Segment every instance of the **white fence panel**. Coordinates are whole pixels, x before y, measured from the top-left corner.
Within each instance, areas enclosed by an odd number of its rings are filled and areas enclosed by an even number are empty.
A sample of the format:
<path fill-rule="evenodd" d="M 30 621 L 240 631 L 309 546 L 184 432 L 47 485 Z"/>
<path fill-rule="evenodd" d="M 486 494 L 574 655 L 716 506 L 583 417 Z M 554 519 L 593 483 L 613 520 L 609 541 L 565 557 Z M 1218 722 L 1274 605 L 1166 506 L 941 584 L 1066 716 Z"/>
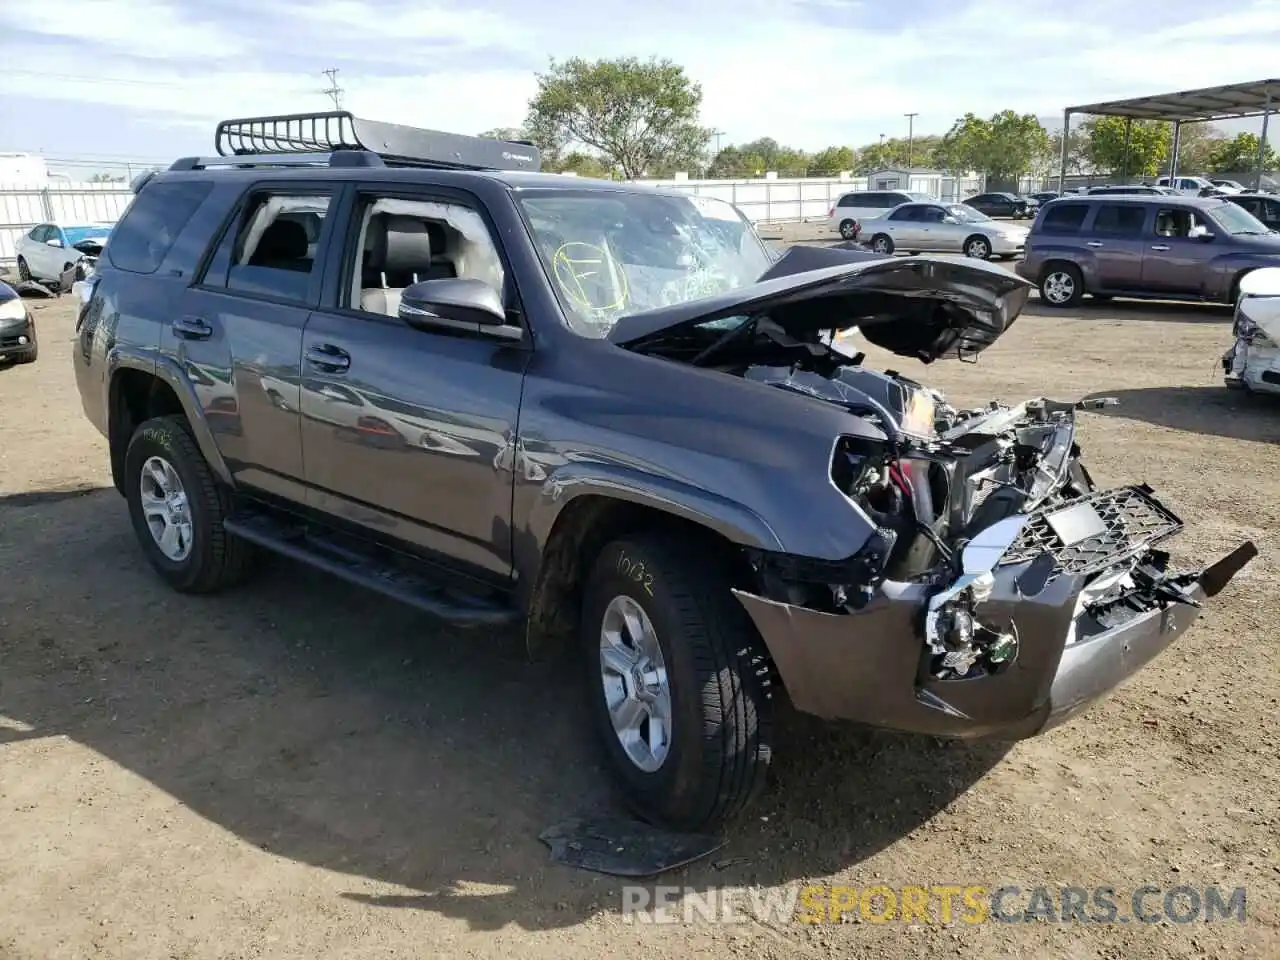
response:
<path fill-rule="evenodd" d="M 15 245 L 16 239 L 40 222 L 83 223 L 115 223 L 123 213 L 133 195 L 126 185 L 68 181 L 44 185 L 16 184 L 0 184 L 0 263 L 12 264 L 16 260 Z"/>

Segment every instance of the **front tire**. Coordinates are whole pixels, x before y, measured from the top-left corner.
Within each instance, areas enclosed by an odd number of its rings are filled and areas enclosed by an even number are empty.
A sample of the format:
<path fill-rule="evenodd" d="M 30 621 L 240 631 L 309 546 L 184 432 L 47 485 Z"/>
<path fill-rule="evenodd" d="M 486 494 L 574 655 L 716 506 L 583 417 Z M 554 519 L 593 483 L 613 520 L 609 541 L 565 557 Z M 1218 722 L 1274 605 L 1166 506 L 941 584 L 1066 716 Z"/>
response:
<path fill-rule="evenodd" d="M 17 257 L 17 265 L 18 275 L 20 282 L 26 282 L 31 280 L 32 278 L 28 264 L 22 256 Z"/>
<path fill-rule="evenodd" d="M 990 260 L 992 253 L 992 246 L 990 241 L 984 236 L 980 235 L 976 235 L 968 238 L 965 242 L 963 249 L 966 256 L 973 258 L 985 260 Z"/>
<path fill-rule="evenodd" d="M 222 524 L 231 511 L 230 495 L 217 483 L 181 416 L 163 416 L 146 421 L 137 428 L 129 442 L 124 461 L 125 494 L 135 533 L 150 563 L 171 588 L 184 593 L 211 593 L 240 581 L 248 571 L 253 553 L 251 545 L 227 533 Z"/>
<path fill-rule="evenodd" d="M 753 623 L 730 593 L 730 581 L 716 557 L 666 535 L 637 535 L 608 543 L 596 560 L 585 589 L 580 644 L 586 672 L 591 714 L 613 777 L 628 805 L 645 820 L 679 831 L 709 831 L 732 819 L 753 801 L 764 785 L 771 756 L 772 707 L 766 669 Z"/>

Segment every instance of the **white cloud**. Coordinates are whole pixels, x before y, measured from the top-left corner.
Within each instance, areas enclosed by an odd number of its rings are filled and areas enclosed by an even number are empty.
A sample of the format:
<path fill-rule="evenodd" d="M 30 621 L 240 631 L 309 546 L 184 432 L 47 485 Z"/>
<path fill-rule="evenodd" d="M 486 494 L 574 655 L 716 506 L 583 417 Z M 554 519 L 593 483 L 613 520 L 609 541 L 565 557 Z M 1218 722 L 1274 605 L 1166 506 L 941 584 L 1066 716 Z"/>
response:
<path fill-rule="evenodd" d="M 627 0 L 566 0 L 550 22 L 544 8 L 487 0 L 467 8 L 426 6 L 407 0 L 330 0 L 269 6 L 269 26 L 212 21 L 216 7 L 195 7 L 170 0 L 81 0 L 76 17 L 16 21 L 21 4 L 0 5 L 0 27 L 43 33 L 41 46 L 6 44 L 7 96 L 53 97 L 122 107 L 143 116 L 171 115 L 208 131 L 218 118 L 323 108 L 321 67 L 339 65 L 348 108 L 371 118 L 466 132 L 520 123 L 535 85 L 530 66 L 548 56 L 664 55 L 683 65 L 704 90 L 703 121 L 724 131 L 730 141 L 766 135 L 803 147 L 872 142 L 878 133 L 904 134 L 906 111 L 917 111 L 916 132 L 941 132 L 966 110 L 985 115 L 1006 107 L 1051 116 L 1067 105 L 1254 79 L 1274 72 L 1275 31 L 1280 31 L 1279 0 L 1238 0 L 1208 15 L 1187 0 L 1144 12 L 1093 0 L 1065 8 L 1048 0 L 983 0 L 957 5 L 917 2 L 898 28 L 863 28 L 872 7 L 846 0 L 740 0 L 736 4 L 678 5 L 672 0 L 637 5 Z M 97 72 L 97 83 L 65 79 Z"/>

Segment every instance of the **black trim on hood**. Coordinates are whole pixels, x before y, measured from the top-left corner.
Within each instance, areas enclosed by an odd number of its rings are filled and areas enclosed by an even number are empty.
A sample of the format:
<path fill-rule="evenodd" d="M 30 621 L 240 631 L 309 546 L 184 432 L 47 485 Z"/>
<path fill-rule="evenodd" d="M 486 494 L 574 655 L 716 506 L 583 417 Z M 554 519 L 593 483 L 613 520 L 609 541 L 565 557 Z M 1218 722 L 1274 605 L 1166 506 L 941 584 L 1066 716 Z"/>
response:
<path fill-rule="evenodd" d="M 962 359 L 975 357 L 1003 334 L 1023 310 L 1033 285 L 1010 272 L 982 261 L 949 259 L 933 256 L 886 257 L 846 248 L 797 246 L 791 248 L 754 283 L 714 296 L 620 317 L 607 338 L 617 345 L 641 352 L 650 341 L 661 339 L 679 330 L 729 316 L 766 314 L 791 337 L 807 341 L 824 332 L 858 328 L 867 341 L 886 350 L 927 363 L 952 355 Z"/>

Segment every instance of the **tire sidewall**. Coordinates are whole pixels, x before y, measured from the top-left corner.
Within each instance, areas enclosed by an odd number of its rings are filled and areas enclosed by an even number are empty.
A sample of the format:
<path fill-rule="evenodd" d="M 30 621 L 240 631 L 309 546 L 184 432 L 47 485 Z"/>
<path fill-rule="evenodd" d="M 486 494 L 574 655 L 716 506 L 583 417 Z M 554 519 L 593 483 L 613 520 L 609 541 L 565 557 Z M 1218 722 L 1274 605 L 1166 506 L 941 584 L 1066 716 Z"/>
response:
<path fill-rule="evenodd" d="M 879 235 L 871 240 L 871 246 L 873 251 L 882 255 L 891 255 L 894 251 L 894 244 L 892 239 L 884 235 Z M 886 249 L 882 250 L 877 250 L 877 241 L 884 240 L 884 245 Z"/>
<path fill-rule="evenodd" d="M 1083 295 L 1082 286 L 1082 278 L 1078 270 L 1065 266 L 1046 269 L 1041 277 L 1039 288 L 1041 299 L 1046 303 L 1055 307 L 1066 307 L 1078 302 Z M 1063 274 L 1071 278 L 1073 285 L 1073 291 L 1070 297 L 1064 300 L 1058 301 L 1051 299 L 1046 295 L 1045 288 L 1050 278 L 1057 274 Z"/>
<path fill-rule="evenodd" d="M 676 612 L 676 603 L 665 585 L 660 561 L 642 542 L 622 541 L 609 545 L 601 552 L 584 592 L 580 645 L 589 700 L 588 708 L 611 766 L 624 785 L 627 800 L 645 819 L 660 819 L 697 802 L 704 721 L 697 691 L 696 673 L 689 645 L 682 642 L 684 629 Z M 599 662 L 599 639 L 604 612 L 610 602 L 622 594 L 642 606 L 656 632 L 665 663 L 672 703 L 671 747 L 660 769 L 651 773 L 642 771 L 630 760 L 614 732 L 603 693 Z M 639 581 L 621 572 L 624 558 L 635 569 L 644 571 Z"/>
<path fill-rule="evenodd" d="M 24 258 L 20 257 L 17 260 L 18 275 L 20 282 L 24 282 L 29 281 L 32 277 L 29 267 Z"/>
<path fill-rule="evenodd" d="M 855 223 L 851 220 L 846 220 L 841 222 L 839 229 L 840 235 L 845 239 L 854 239 L 856 236 Z"/>
<path fill-rule="evenodd" d="M 131 521 L 140 544 L 149 561 L 165 580 L 180 589 L 189 587 L 199 579 L 202 571 L 211 561 L 212 539 L 210 532 L 212 518 L 201 492 L 204 488 L 203 463 L 192 463 L 178 439 L 181 428 L 171 421 L 161 419 L 144 422 L 135 432 L 127 448 L 124 461 L 124 487 Z M 164 555 L 152 536 L 141 507 L 140 494 L 142 465 L 152 456 L 159 456 L 173 466 L 183 485 L 192 519 L 192 548 L 184 560 L 174 561 Z"/>
<path fill-rule="evenodd" d="M 979 259 L 990 259 L 992 252 L 992 247 L 991 242 L 984 237 L 978 236 L 968 238 L 965 244 L 964 251 L 967 256 Z M 970 252 L 973 247 L 980 243 L 985 249 L 985 254 L 976 254 Z"/>

